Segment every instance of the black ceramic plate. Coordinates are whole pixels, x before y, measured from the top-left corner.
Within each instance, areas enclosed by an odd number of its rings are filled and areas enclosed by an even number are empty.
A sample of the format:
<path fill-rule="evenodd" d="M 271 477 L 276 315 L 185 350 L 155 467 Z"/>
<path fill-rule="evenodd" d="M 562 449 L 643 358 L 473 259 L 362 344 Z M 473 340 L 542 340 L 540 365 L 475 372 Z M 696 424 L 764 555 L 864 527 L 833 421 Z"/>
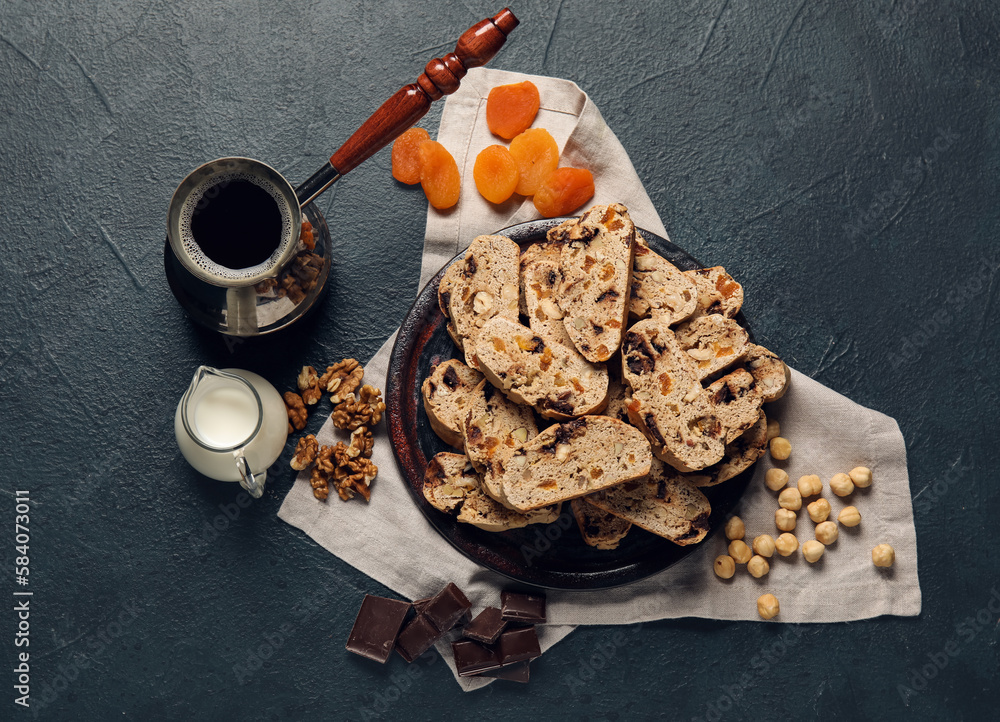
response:
<path fill-rule="evenodd" d="M 694 550 L 697 546 L 679 546 L 634 526 L 617 549 L 606 551 L 584 545 L 567 503 L 558 521 L 494 534 L 464 523 L 431 507 L 422 496 L 422 479 L 429 459 L 441 451 L 456 451 L 437 438 L 422 406 L 421 385 L 434 365 L 451 357 L 462 358 L 445 330 L 446 320 L 437 305 L 437 290 L 444 268 L 423 288 L 399 330 L 390 361 L 386 392 L 388 429 L 393 448 L 414 502 L 443 537 L 466 556 L 481 565 L 520 582 L 555 589 L 591 589 L 611 587 L 633 582 L 667 568 Z M 742 495 L 753 472 L 748 471 L 725 483 L 704 490 L 712 504 L 711 529 L 717 529 Z M 639 229 L 651 248 L 683 270 L 706 267 L 666 239 Z M 547 231 L 565 218 L 524 223 L 498 231 L 523 246 L 544 239 Z"/>

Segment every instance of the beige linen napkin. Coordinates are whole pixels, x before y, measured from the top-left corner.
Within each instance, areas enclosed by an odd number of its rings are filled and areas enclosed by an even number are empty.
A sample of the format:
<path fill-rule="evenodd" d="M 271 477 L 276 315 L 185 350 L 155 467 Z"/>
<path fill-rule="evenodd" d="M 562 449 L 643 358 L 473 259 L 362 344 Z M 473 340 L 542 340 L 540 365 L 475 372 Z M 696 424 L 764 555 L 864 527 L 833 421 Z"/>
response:
<path fill-rule="evenodd" d="M 625 587 L 591 592 L 547 592 L 549 623 L 540 629 L 543 651 L 581 624 L 624 624 L 687 616 L 760 622 L 755 599 L 769 591 L 780 599 L 782 622 L 838 622 L 889 614 L 913 617 L 922 605 L 917 573 L 916 543 L 903 437 L 894 419 L 861 406 L 794 370 L 789 392 L 767 410 L 793 444 L 792 457 L 783 464 L 793 483 L 804 474 L 819 474 L 835 517 L 844 506 L 855 505 L 863 516 L 860 527 L 840 529 L 840 537 L 817 564 L 808 564 L 799 553 L 787 558 L 772 557 L 770 573 L 758 581 L 742 569 L 728 582 L 716 578 L 711 565 L 715 556 L 725 553 L 725 537 L 718 533 L 670 569 Z M 592 203 L 623 202 L 636 224 L 666 238 L 666 232 L 626 153 L 589 98 L 571 81 L 475 68 L 446 103 L 437 137 L 456 157 L 464 182 L 459 206 L 445 214 L 429 208 L 420 286 L 477 236 L 538 216 L 529 198 L 494 207 L 478 195 L 471 176 L 475 156 L 484 146 L 498 142 L 485 125 L 485 100 L 491 86 L 531 79 L 539 88 L 543 104 L 534 126 L 549 129 L 562 150 L 562 164 L 588 167 L 595 175 L 596 193 Z M 476 610 L 499 603 L 499 591 L 510 582 L 466 559 L 436 532 L 413 502 L 393 456 L 383 423 L 377 431 L 373 460 L 379 468 L 369 505 L 314 500 L 306 473 L 300 473 L 279 512 L 279 517 L 299 528 L 336 555 L 409 600 L 428 596 L 452 580 L 467 593 Z M 737 510 L 746 523 L 748 544 L 758 534 L 775 535 L 776 494 L 767 489 L 762 478 L 772 464 L 768 456 L 757 464 L 755 475 Z M 833 474 L 861 465 L 872 468 L 873 485 L 841 500 L 830 492 L 828 483 Z M 393 335 L 366 366 L 366 379 L 384 388 Z M 896 549 L 896 564 L 890 570 L 873 567 L 871 548 L 885 542 Z M 802 508 L 795 533 L 800 543 L 813 537 L 814 525 Z M 317 436 L 322 445 L 347 438 L 327 421 Z M 489 680 L 457 678 L 467 691 L 488 684 Z M 449 643 L 437 647 L 453 669 Z M 700 258 L 705 263 L 726 265 L 726 258 Z"/>

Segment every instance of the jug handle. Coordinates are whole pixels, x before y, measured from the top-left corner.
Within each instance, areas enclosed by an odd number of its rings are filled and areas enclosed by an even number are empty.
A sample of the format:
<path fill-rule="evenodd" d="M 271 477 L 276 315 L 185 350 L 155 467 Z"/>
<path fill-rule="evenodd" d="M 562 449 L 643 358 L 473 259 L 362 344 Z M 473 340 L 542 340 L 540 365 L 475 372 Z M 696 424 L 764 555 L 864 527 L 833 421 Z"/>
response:
<path fill-rule="evenodd" d="M 240 483 L 243 488 L 254 498 L 261 498 L 263 491 L 263 478 L 259 481 L 251 470 L 243 453 L 243 448 L 233 452 L 237 468 L 241 476 Z"/>

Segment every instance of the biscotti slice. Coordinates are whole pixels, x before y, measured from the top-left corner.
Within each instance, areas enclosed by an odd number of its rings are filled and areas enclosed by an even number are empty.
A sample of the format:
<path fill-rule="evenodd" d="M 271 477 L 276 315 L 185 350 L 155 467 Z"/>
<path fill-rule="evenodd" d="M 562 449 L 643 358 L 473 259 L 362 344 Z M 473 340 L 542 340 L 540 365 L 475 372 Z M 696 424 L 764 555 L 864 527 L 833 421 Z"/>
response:
<path fill-rule="evenodd" d="M 480 362 L 480 368 L 492 384 L 501 389 L 515 403 L 532 406 L 545 418 L 566 419 L 587 414 L 600 413 L 606 402 L 608 379 L 607 369 L 604 364 L 591 364 L 573 348 L 565 346 L 552 338 L 535 332 L 519 323 L 502 317 L 494 317 L 484 325 L 477 339 L 475 353 Z"/>
<path fill-rule="evenodd" d="M 475 369 L 479 368 L 475 355 L 475 341 L 483 325 L 490 319 L 496 317 L 505 317 L 516 321 L 518 317 L 518 279 L 520 250 L 518 245 L 508 238 L 498 235 L 480 236 L 473 240 L 467 251 L 459 273 L 451 284 L 449 302 L 449 317 L 454 325 L 455 333 L 461 341 L 467 365 Z"/>
<path fill-rule="evenodd" d="M 581 496 L 648 474 L 652 456 L 648 441 L 638 430 L 616 419 L 602 416 L 584 416 L 546 428 L 534 439 L 516 450 L 504 463 L 504 472 L 500 480 L 506 502 L 515 509 L 527 511 Z"/>
<path fill-rule="evenodd" d="M 701 381 L 734 363 L 745 356 L 750 345 L 747 331 L 734 320 L 718 314 L 713 314 L 686 321 L 673 329 L 677 341 L 691 359 Z"/>
<path fill-rule="evenodd" d="M 696 478 L 690 475 L 691 480 L 699 487 L 713 486 L 733 478 L 753 465 L 764 453 L 767 447 L 766 415 L 762 411 L 756 424 L 726 446 L 724 459 L 717 465 L 708 469 L 709 475 Z"/>
<path fill-rule="evenodd" d="M 749 344 L 743 360 L 747 368 L 753 376 L 761 393 L 763 402 L 767 403 L 772 402 L 782 397 L 787 389 L 790 381 L 790 371 L 786 364 L 776 355 L 764 347 L 754 344 Z"/>
<path fill-rule="evenodd" d="M 567 333 L 578 351 L 590 362 L 605 362 L 619 349 L 628 315 L 635 242 L 635 229 L 625 207 L 620 204 L 594 206 L 574 223 L 558 226 L 562 230 L 557 236 L 562 245 L 560 266 L 562 277 L 557 298 Z"/>
<path fill-rule="evenodd" d="M 484 378 L 469 394 L 462 428 L 465 450 L 475 468 L 483 474 L 483 490 L 499 502 L 504 501 L 496 479 L 502 468 L 502 462 L 512 454 L 515 448 L 537 436 L 537 425 L 531 408 L 513 403 Z"/>
<path fill-rule="evenodd" d="M 464 449 L 463 427 L 467 413 L 467 405 L 471 392 L 484 378 L 480 372 L 470 368 L 457 359 L 449 359 L 437 365 L 421 386 L 424 407 L 432 428 L 444 442 L 459 449 Z"/>
<path fill-rule="evenodd" d="M 645 319 L 632 326 L 626 334 L 623 344 L 623 378 L 631 390 L 632 399 L 627 408 L 630 421 L 648 438 L 656 455 L 680 471 L 697 471 L 716 463 L 723 458 L 727 430 L 713 412 L 707 390 L 702 387 L 690 358 L 681 348 L 671 330 L 656 323 L 656 319 Z"/>
<path fill-rule="evenodd" d="M 762 397 L 753 376 L 744 369 L 737 369 L 710 384 L 705 390 L 705 394 L 694 403 L 703 415 L 713 415 L 725 428 L 725 440 L 727 444 L 733 441 L 757 423 L 761 411 Z"/>
<path fill-rule="evenodd" d="M 470 494 L 465 500 L 457 516 L 458 521 L 470 524 L 489 532 L 500 532 L 537 523 L 545 524 L 555 522 L 561 511 L 561 505 L 557 504 L 523 513 L 507 508 L 478 489 Z"/>
<path fill-rule="evenodd" d="M 573 343 L 564 326 L 562 312 L 556 300 L 556 296 L 562 276 L 560 268 L 561 245 L 555 242 L 531 244 L 522 254 L 520 264 L 521 298 L 521 311 L 527 318 L 530 329 L 548 336 L 568 346 L 572 347 Z"/>
<path fill-rule="evenodd" d="M 480 478 L 465 455 L 442 452 L 431 459 L 425 472 L 422 492 L 428 502 L 438 510 L 448 514 L 457 514 L 457 519 L 462 522 L 472 524 L 487 531 L 498 532 L 521 527 L 536 523 L 551 523 L 557 519 L 561 509 L 559 504 L 523 514 L 511 511 L 483 493 Z"/>
<path fill-rule="evenodd" d="M 479 476 L 465 455 L 446 452 L 437 453 L 429 462 L 424 475 L 422 491 L 425 498 L 433 507 L 445 513 L 454 513 L 471 492 L 479 488 L 480 482 Z"/>
<path fill-rule="evenodd" d="M 681 546 L 699 543 L 708 534 L 711 505 L 704 493 L 682 475 L 658 460 L 654 460 L 648 478 L 626 482 L 586 497 L 585 501 L 600 509 L 620 517 L 639 527 L 665 538 Z"/>
<path fill-rule="evenodd" d="M 713 314 L 721 314 L 727 317 L 733 317 L 739 312 L 743 302 L 743 288 L 720 266 L 683 272 L 696 283 L 698 296 L 696 308 L 692 317 Z"/>
<path fill-rule="evenodd" d="M 577 498 L 570 501 L 572 512 L 583 539 L 586 544 L 597 549 L 606 550 L 616 549 L 631 527 L 631 522 L 604 511 L 588 503 L 582 498 Z"/>
<path fill-rule="evenodd" d="M 629 311 L 635 318 L 643 318 L 652 314 L 659 315 L 665 325 L 672 325 L 684 320 L 693 314 L 697 305 L 697 288 L 694 281 L 665 259 L 653 251 L 644 243 L 638 242 L 638 235 L 634 257 Z"/>

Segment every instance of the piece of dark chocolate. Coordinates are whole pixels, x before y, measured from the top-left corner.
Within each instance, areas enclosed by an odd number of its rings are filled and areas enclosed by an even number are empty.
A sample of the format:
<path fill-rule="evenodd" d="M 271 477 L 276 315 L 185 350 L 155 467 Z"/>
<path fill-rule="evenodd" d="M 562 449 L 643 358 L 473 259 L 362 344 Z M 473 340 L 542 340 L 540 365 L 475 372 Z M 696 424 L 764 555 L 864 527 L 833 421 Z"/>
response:
<path fill-rule="evenodd" d="M 546 600 L 544 595 L 502 591 L 501 600 L 502 615 L 504 619 L 528 624 L 542 623 L 546 622 Z"/>
<path fill-rule="evenodd" d="M 502 666 L 493 670 L 487 670 L 478 675 L 480 676 L 525 683 L 529 683 L 529 661 L 523 661 Z"/>
<path fill-rule="evenodd" d="M 501 634 L 496 645 L 500 661 L 503 665 L 535 658 L 541 655 L 540 645 L 535 628 L 532 626 L 508 630 Z"/>
<path fill-rule="evenodd" d="M 487 644 L 493 644 L 507 625 L 507 621 L 502 618 L 501 610 L 496 607 L 488 607 L 481 612 L 468 624 L 463 628 L 463 636 Z"/>
<path fill-rule="evenodd" d="M 434 597 L 428 597 L 418 600 L 414 600 L 412 603 L 414 610 L 418 615 L 422 614 L 427 605 Z"/>
<path fill-rule="evenodd" d="M 440 632 L 446 632 L 453 628 L 471 610 L 471 604 L 462 591 L 454 583 L 450 583 L 430 600 L 423 609 L 422 615 L 428 618 Z"/>
<path fill-rule="evenodd" d="M 407 625 L 399 635 L 396 644 L 396 648 L 399 653 L 407 662 L 411 662 L 425 652 L 443 635 L 425 615 L 418 615 Z"/>
<path fill-rule="evenodd" d="M 411 605 L 406 602 L 366 594 L 349 636 L 346 646 L 346 650 L 385 664 L 396 643 L 397 636 Z"/>
<path fill-rule="evenodd" d="M 464 639 L 452 643 L 455 664 L 460 676 L 473 676 L 485 671 L 496 669 L 501 666 L 496 651 L 472 640 Z"/>

